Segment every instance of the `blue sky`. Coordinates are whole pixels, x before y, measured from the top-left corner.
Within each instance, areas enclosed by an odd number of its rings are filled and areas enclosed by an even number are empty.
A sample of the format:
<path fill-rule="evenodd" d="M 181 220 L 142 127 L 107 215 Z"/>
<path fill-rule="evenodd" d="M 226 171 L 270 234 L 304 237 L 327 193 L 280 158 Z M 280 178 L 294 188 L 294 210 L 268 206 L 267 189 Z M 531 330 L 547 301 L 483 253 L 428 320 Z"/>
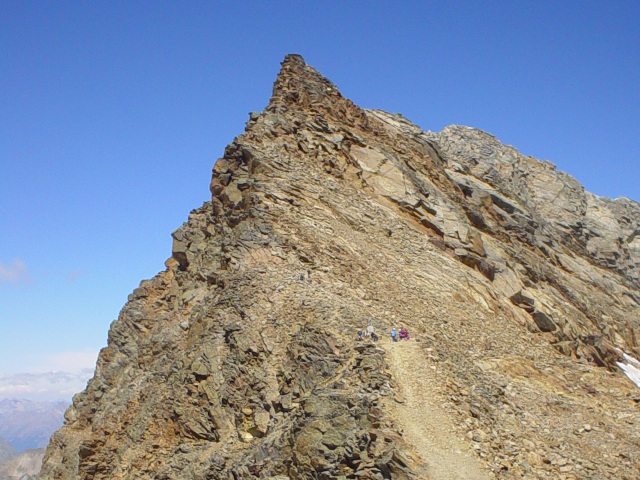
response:
<path fill-rule="evenodd" d="M 248 111 L 261 110 L 268 101 L 279 64 L 286 53 L 296 52 L 336 83 L 344 94 L 362 106 L 400 112 L 425 129 L 438 130 L 452 122 L 485 129 L 524 153 L 553 161 L 598 194 L 640 199 L 638 164 L 640 153 L 640 3 L 576 1 L 463 2 L 104 2 L 72 1 L 0 2 L 0 375 L 57 370 L 78 370 L 92 363 L 96 351 L 106 343 L 107 328 L 139 281 L 161 271 L 171 248 L 170 234 L 186 219 L 189 211 L 207 200 L 211 168 L 228 143 L 243 130 Z"/>

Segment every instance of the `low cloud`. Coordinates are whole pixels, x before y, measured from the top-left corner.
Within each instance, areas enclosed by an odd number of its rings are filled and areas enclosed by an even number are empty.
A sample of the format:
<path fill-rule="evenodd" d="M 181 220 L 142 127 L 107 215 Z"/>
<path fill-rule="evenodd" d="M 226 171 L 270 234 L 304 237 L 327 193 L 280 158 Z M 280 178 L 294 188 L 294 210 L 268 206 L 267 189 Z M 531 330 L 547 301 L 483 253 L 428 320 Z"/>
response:
<path fill-rule="evenodd" d="M 26 372 L 0 374 L 0 399 L 24 399 L 36 401 L 70 401 L 73 395 L 83 390 L 86 386 L 87 381 L 93 376 L 98 352 L 94 351 L 66 351 L 50 354 L 43 354 L 31 359 L 31 365 Z"/>
<path fill-rule="evenodd" d="M 94 372 L 92 368 L 73 372 L 20 373 L 0 375 L 0 398 L 17 399 L 24 399 L 36 401 L 70 401 L 74 394 L 83 390 L 86 386 L 87 381 L 92 377 Z"/>
<path fill-rule="evenodd" d="M 5 264 L 0 261 L 0 284 L 14 284 L 16 285 L 21 283 L 30 281 L 31 277 L 30 277 L 26 263 L 22 260 L 16 257 L 10 264 Z"/>

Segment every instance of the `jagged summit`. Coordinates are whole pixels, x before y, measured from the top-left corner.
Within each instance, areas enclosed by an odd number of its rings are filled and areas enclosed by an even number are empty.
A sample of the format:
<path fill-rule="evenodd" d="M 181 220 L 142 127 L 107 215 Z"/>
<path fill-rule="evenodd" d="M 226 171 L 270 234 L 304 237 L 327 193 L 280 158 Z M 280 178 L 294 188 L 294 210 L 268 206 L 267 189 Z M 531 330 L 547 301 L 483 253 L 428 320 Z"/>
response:
<path fill-rule="evenodd" d="M 312 67 L 306 64 L 302 56 L 295 54 L 288 54 L 283 61 L 281 69 L 275 80 L 270 105 L 277 103 L 281 103 L 295 105 L 307 105 L 321 100 L 326 101 L 328 97 L 342 97 L 337 87 L 328 79 Z"/>
<path fill-rule="evenodd" d="M 367 116 L 362 109 L 349 100 L 342 96 L 337 86 L 312 67 L 306 64 L 301 56 L 296 54 L 287 54 L 274 84 L 272 96 L 268 105 L 263 113 L 275 114 L 301 121 L 316 119 L 333 118 L 337 121 L 347 119 L 353 127 L 357 122 L 359 127 L 367 130 Z"/>
<path fill-rule="evenodd" d="M 187 221 L 175 231 L 166 270 L 139 285 L 109 329 L 108 345 L 100 352 L 94 377 L 66 413 L 66 425 L 50 439 L 40 479 L 55 479 L 385 479 L 640 478 L 638 390 L 617 366 L 640 356 L 640 244 L 638 203 L 611 201 L 588 193 L 574 178 L 475 129 L 451 125 L 440 132 L 425 131 L 398 114 L 362 109 L 341 95 L 335 86 L 296 55 L 288 55 L 276 80 L 270 104 L 251 119 L 213 167 L 210 200 L 191 212 Z M 378 343 L 356 338 L 369 321 L 381 337 Z M 407 326 L 411 340 L 392 343 L 389 330 Z"/>

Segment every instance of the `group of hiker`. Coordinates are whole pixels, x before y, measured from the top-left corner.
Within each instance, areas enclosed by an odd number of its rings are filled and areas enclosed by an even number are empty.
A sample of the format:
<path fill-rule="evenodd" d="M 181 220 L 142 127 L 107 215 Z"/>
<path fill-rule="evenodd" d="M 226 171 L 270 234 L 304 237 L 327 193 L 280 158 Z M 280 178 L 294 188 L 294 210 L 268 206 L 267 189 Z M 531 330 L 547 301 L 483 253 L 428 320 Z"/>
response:
<path fill-rule="evenodd" d="M 373 318 L 369 317 L 367 326 L 365 330 L 357 329 L 358 341 L 362 341 L 366 338 L 371 338 L 372 341 L 377 342 L 378 336 L 375 332 L 372 319 Z M 391 335 L 392 341 L 397 342 L 401 340 L 409 340 L 410 336 L 406 327 L 401 327 L 397 330 L 394 326 L 391 331 Z"/>
<path fill-rule="evenodd" d="M 399 331 L 398 329 L 398 332 L 394 326 L 391 331 L 391 336 L 393 341 L 396 342 L 400 340 L 409 340 L 409 335 L 408 330 L 404 327 L 400 327 Z"/>

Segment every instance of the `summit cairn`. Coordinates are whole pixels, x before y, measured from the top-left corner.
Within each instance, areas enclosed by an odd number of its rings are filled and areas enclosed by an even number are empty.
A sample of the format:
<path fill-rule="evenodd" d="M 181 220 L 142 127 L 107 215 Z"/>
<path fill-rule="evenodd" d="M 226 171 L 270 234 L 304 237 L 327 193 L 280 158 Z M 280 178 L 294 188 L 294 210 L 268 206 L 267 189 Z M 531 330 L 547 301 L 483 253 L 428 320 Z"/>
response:
<path fill-rule="evenodd" d="M 617 365 L 640 354 L 640 205 L 632 200 L 602 198 L 585 191 L 578 181 L 547 162 L 528 157 L 483 131 L 454 124 L 436 133 L 423 130 L 400 115 L 359 108 L 298 55 L 286 55 L 266 109 L 251 113 L 244 132 L 235 138 L 212 168 L 211 199 L 195 210 L 175 233 L 167 268 L 135 289 L 109 331 L 108 344 L 99 355 L 95 375 L 66 412 L 66 424 L 51 437 L 39 479 L 52 479 L 510 479 L 514 478 L 605 479 L 640 478 L 640 390 Z M 380 342 L 354 341 L 354 332 L 375 317 Z M 412 332 L 409 341 L 393 343 L 388 332 L 400 324 Z"/>

